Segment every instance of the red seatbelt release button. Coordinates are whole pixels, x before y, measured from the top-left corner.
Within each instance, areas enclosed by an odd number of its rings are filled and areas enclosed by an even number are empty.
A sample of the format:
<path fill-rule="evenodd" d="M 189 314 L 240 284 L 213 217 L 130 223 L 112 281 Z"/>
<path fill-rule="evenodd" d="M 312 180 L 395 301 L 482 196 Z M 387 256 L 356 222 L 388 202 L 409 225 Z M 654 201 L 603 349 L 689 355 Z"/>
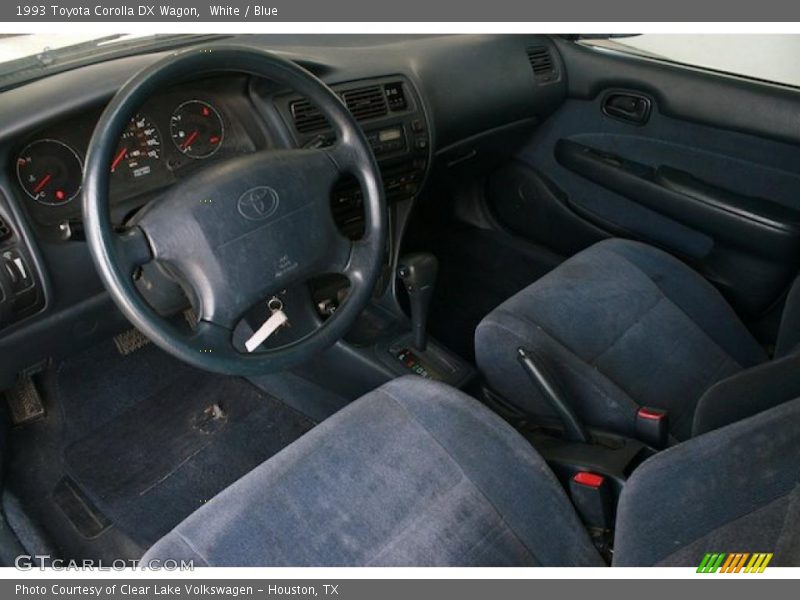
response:
<path fill-rule="evenodd" d="M 636 434 L 638 439 L 654 448 L 659 449 L 663 448 L 667 445 L 668 439 L 668 412 L 664 409 L 649 407 L 641 407 L 637 410 L 636 417 Z"/>
<path fill-rule="evenodd" d="M 582 471 L 574 474 L 569 482 L 569 491 L 573 504 L 584 523 L 593 528 L 610 529 L 613 523 L 613 507 L 611 486 L 606 483 L 606 479 L 603 475 L 587 471 Z"/>
<path fill-rule="evenodd" d="M 638 417 L 643 419 L 654 420 L 659 420 L 663 419 L 667 417 L 667 411 L 660 409 L 656 409 L 645 407 L 643 407 L 638 410 Z"/>
<path fill-rule="evenodd" d="M 573 476 L 573 480 L 575 483 L 593 488 L 598 488 L 602 486 L 605 480 L 604 476 L 590 472 L 578 472 Z"/>

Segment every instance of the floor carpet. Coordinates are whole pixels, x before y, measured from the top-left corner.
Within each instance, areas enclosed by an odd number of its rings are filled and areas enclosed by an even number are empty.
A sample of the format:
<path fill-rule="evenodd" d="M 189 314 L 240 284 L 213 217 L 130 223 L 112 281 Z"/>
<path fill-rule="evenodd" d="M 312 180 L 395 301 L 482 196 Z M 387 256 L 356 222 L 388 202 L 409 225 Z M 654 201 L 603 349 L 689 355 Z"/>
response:
<path fill-rule="evenodd" d="M 48 532 L 62 551 L 72 555 L 124 555 L 149 546 L 202 504 L 313 427 L 313 421 L 243 379 L 210 374 L 185 365 L 150 344 L 127 356 L 121 356 L 110 341 L 55 366 L 38 383 L 48 411 L 46 419 L 13 431 L 14 456 L 20 457 L 10 472 L 13 489 L 23 505 L 32 509 L 49 528 Z"/>

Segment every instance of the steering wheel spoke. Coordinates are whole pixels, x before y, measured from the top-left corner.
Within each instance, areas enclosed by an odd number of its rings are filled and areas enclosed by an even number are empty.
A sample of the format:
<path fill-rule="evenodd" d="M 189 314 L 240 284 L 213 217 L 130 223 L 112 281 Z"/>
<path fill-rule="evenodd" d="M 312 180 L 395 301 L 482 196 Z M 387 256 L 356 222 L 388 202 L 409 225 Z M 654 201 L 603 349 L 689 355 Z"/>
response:
<path fill-rule="evenodd" d="M 222 325 L 201 319 L 196 324 L 189 338 L 189 342 L 196 350 L 199 354 L 217 357 L 223 357 L 228 356 L 235 352 L 233 345 L 233 334 L 232 329 Z"/>
<path fill-rule="evenodd" d="M 143 229 L 137 226 L 133 226 L 117 234 L 114 238 L 114 242 L 120 267 L 130 275 L 137 269 L 151 261 L 153 257 L 152 249 L 149 241 Z"/>
<path fill-rule="evenodd" d="M 357 174 L 360 168 L 359 163 L 359 151 L 350 138 L 346 137 L 342 139 L 338 139 L 332 147 L 324 150 L 336 166 L 340 174 Z"/>
<path fill-rule="evenodd" d="M 337 231 L 331 251 L 322 267 L 322 272 L 341 274 L 348 278 L 353 285 L 362 282 L 372 260 L 374 260 L 372 247 L 367 242 L 360 240 L 350 240 Z"/>

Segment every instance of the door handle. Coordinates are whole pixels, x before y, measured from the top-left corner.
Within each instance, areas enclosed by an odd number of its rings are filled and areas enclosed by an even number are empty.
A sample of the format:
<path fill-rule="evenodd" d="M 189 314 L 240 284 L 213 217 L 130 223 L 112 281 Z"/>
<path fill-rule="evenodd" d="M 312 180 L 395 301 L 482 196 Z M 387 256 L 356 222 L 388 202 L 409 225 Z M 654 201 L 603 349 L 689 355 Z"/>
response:
<path fill-rule="evenodd" d="M 604 97 L 602 105 L 602 110 L 607 116 L 633 124 L 640 125 L 646 123 L 649 118 L 652 106 L 652 102 L 649 97 L 639 94 L 628 92 L 611 92 Z"/>

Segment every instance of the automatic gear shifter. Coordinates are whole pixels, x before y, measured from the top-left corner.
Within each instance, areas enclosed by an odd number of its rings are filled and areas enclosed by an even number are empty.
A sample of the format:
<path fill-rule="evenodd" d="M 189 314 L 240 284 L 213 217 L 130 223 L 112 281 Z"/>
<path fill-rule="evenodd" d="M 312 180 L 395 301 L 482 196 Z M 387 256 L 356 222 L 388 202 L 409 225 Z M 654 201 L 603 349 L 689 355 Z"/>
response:
<path fill-rule="evenodd" d="M 425 351 L 427 344 L 426 325 L 430 302 L 433 294 L 438 268 L 438 262 L 435 256 L 429 253 L 413 253 L 401 258 L 398 269 L 398 277 L 403 281 L 410 300 L 412 327 L 415 348 L 420 351 Z"/>

